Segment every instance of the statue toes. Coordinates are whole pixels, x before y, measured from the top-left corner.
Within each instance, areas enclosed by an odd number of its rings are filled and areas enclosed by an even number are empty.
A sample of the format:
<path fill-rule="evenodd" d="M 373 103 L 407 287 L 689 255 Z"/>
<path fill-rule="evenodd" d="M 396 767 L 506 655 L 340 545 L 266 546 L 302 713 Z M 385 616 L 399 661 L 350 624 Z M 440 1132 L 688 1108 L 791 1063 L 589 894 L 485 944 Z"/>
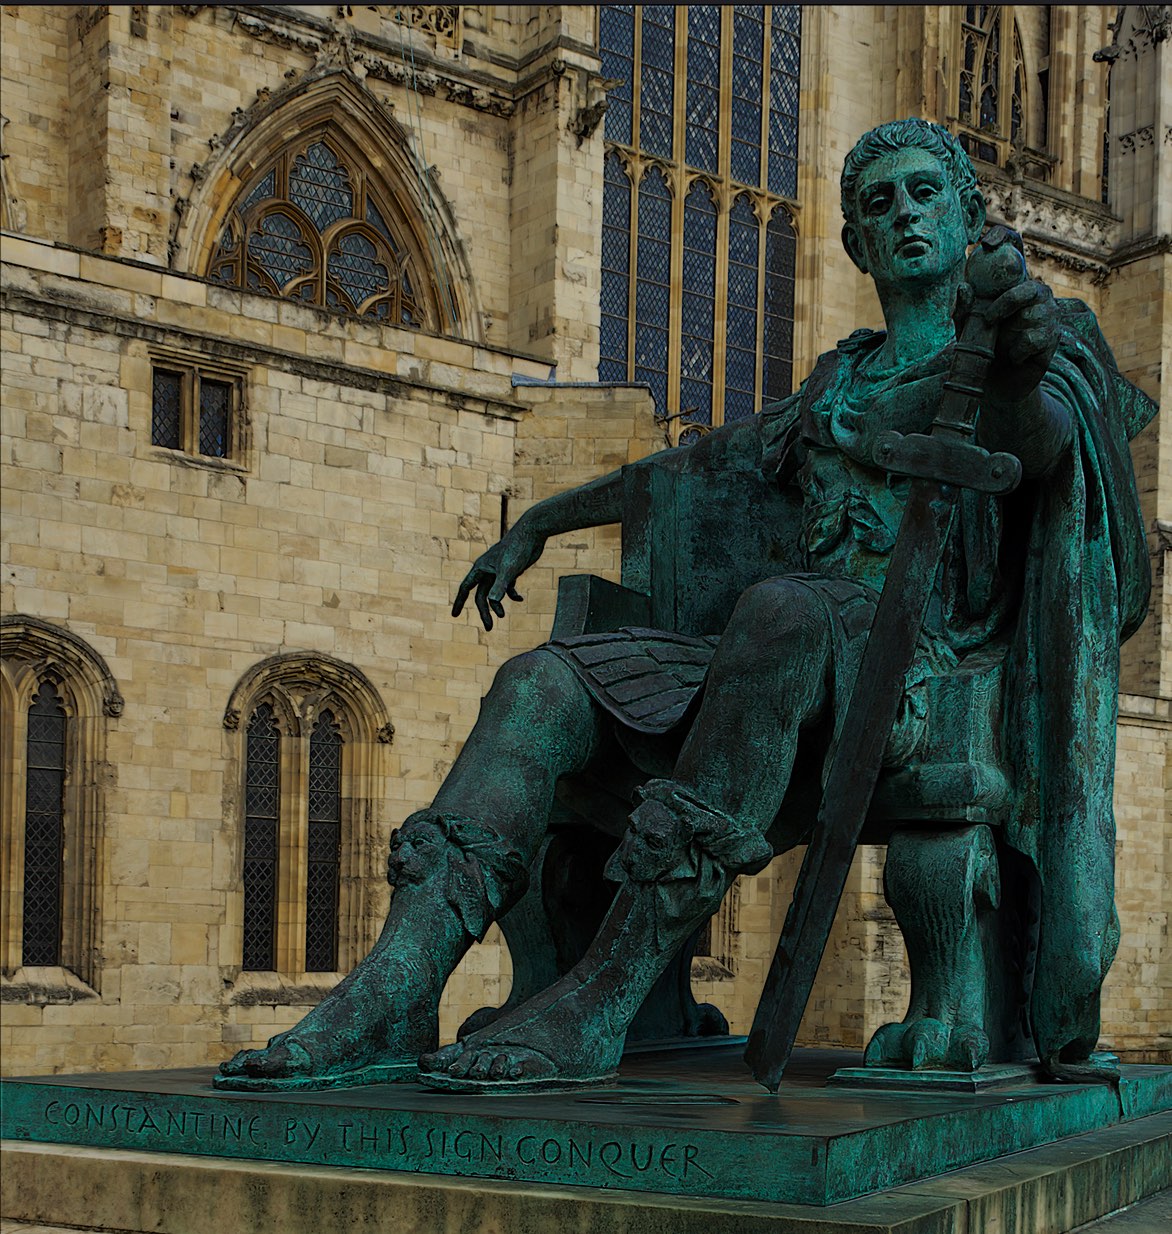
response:
<path fill-rule="evenodd" d="M 864 1060 L 865 1066 L 886 1066 L 899 1065 L 905 1061 L 904 1041 L 906 1026 L 900 1022 L 882 1025 L 874 1034 L 866 1049 Z"/>
<path fill-rule="evenodd" d="M 422 1071 L 429 1072 L 440 1072 L 445 1070 L 465 1052 L 465 1048 L 462 1042 L 456 1042 L 433 1052 L 422 1054 L 419 1059 L 419 1066 Z"/>
<path fill-rule="evenodd" d="M 491 1067 L 495 1061 L 495 1056 L 489 1052 L 482 1051 L 477 1054 L 465 1073 L 467 1079 L 481 1080 L 489 1077 Z"/>
<path fill-rule="evenodd" d="M 940 1021 L 932 1019 L 923 1019 L 910 1026 L 905 1036 L 905 1048 L 912 1069 L 917 1070 L 940 1065 L 944 1060 L 948 1049 L 950 1033 L 948 1027 Z"/>
<path fill-rule="evenodd" d="M 962 1025 L 954 1029 L 948 1050 L 947 1061 L 952 1068 L 963 1071 L 977 1071 L 988 1058 L 990 1050 L 990 1042 L 983 1030 L 975 1025 Z"/>
<path fill-rule="evenodd" d="M 510 1060 L 505 1054 L 497 1054 L 493 1060 L 488 1073 L 488 1078 L 495 1080 L 509 1078 Z"/>

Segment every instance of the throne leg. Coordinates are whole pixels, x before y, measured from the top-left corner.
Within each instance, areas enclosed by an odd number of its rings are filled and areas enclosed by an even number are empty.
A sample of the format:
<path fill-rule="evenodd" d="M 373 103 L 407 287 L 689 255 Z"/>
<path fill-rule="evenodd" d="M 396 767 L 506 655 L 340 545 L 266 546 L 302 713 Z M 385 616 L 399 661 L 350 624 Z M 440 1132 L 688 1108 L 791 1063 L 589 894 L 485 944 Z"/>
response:
<path fill-rule="evenodd" d="M 998 1027 L 989 1023 L 990 986 L 987 941 L 994 941 L 990 919 L 1000 900 L 1000 880 L 996 846 L 991 829 L 984 825 L 934 832 L 898 830 L 889 843 L 884 875 L 884 891 L 905 939 L 911 972 L 911 998 L 904 1022 L 885 1025 L 876 1032 L 866 1050 L 866 1066 L 977 1071 L 990 1057 L 990 1036 L 1001 1037 Z"/>

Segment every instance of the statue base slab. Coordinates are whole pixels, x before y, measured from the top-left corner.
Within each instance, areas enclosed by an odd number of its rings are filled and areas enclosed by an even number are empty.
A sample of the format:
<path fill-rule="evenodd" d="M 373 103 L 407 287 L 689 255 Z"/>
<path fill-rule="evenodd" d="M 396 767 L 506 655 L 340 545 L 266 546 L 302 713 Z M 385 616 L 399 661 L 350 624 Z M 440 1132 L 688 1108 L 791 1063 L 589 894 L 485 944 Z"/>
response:
<path fill-rule="evenodd" d="M 578 1093 L 503 1097 L 438 1093 L 410 1083 L 318 1092 L 255 1094 L 212 1090 L 212 1069 L 10 1079 L 0 1084 L 0 1131 L 4 1139 L 98 1150 L 233 1159 L 233 1171 L 244 1161 L 354 1170 L 402 1172 L 563 1188 L 590 1188 L 690 1198 L 824 1206 L 922 1182 L 936 1175 L 1089 1133 L 1117 1129 L 1172 1109 L 1172 1067 L 1124 1066 L 1118 1091 L 1106 1084 L 1048 1085 L 1027 1077 L 981 1092 L 864 1090 L 826 1081 L 844 1063 L 858 1065 L 859 1055 L 836 1051 L 797 1051 L 777 1097 L 754 1083 L 736 1045 L 722 1044 L 687 1052 L 642 1053 L 624 1059 L 621 1078 L 613 1086 Z"/>

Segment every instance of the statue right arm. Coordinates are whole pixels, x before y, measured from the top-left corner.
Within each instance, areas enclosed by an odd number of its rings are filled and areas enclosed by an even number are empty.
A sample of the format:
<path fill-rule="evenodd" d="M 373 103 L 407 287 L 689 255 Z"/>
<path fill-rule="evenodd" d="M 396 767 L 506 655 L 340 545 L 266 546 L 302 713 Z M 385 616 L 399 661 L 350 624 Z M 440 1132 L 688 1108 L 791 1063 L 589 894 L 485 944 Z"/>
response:
<path fill-rule="evenodd" d="M 476 559 L 458 590 L 451 615 L 459 616 L 472 593 L 484 629 L 493 629 L 493 615 L 504 617 L 503 599 L 522 600 L 515 586 L 519 576 L 539 559 L 548 538 L 555 535 L 622 521 L 624 484 L 622 468 L 592 481 L 544 499 L 525 512 L 497 543 Z M 681 451 L 686 451 L 690 465 L 719 468 L 730 439 L 756 433 L 756 424 L 740 422 L 716 429 L 691 446 L 671 448 L 648 456 L 631 465 L 638 467 L 655 466 L 668 457 L 682 461 Z"/>

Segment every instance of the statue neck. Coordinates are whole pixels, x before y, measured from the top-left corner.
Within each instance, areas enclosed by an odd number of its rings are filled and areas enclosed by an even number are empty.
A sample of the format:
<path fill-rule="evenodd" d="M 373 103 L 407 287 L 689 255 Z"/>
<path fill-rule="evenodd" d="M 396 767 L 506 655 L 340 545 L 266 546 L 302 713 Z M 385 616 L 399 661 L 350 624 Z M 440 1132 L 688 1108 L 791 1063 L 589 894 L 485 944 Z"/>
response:
<path fill-rule="evenodd" d="M 896 368 L 916 362 L 937 353 L 956 339 L 952 316 L 959 279 L 950 279 L 931 286 L 890 285 L 878 288 L 888 336 L 882 347 L 879 362 L 883 367 Z"/>

